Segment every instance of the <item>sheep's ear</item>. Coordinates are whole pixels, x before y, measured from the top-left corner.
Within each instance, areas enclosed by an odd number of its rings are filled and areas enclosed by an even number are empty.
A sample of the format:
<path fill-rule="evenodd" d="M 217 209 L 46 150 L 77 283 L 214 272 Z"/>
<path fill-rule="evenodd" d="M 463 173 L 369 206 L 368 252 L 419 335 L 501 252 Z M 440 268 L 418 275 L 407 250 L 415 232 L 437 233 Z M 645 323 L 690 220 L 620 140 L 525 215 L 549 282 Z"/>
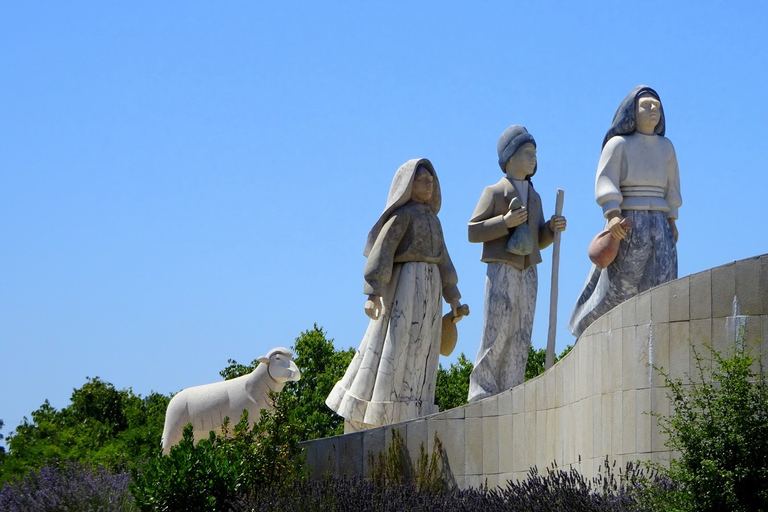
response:
<path fill-rule="evenodd" d="M 265 356 L 262 356 L 258 358 L 258 360 L 260 363 L 267 364 L 271 361 L 270 360 L 269 358 Z"/>

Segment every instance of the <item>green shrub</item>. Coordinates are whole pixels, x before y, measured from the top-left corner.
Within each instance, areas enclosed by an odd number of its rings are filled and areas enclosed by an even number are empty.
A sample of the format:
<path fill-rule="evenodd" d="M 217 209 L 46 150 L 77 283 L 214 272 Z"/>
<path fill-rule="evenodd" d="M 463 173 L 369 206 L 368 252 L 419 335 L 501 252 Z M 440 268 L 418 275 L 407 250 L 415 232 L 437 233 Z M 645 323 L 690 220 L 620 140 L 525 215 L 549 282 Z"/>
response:
<path fill-rule="evenodd" d="M 684 379 L 673 379 L 666 373 L 657 369 L 666 381 L 673 410 L 670 416 L 659 418 L 661 430 L 670 436 L 666 445 L 681 455 L 672 461 L 669 476 L 683 486 L 682 491 L 670 494 L 669 508 L 703 511 L 727 510 L 731 511 L 768 510 L 768 391 L 765 372 L 760 358 L 755 357 L 740 343 L 725 356 L 708 346 L 712 359 L 704 358 L 693 348 L 697 371 L 694 379 L 689 375 Z"/>
<path fill-rule="evenodd" d="M 270 394 L 276 405 L 272 411 L 262 411 L 260 421 L 251 428 L 246 410 L 237 426 L 231 429 L 227 418 L 220 436 L 211 431 L 209 438 L 194 444 L 192 424 L 185 426 L 182 441 L 176 446 L 172 447 L 169 454 L 156 456 L 138 468 L 132 470 L 133 482 L 130 487 L 137 505 L 142 511 L 162 511 L 211 512 L 231 510 L 233 504 L 250 497 L 261 488 L 278 488 L 297 478 L 303 478 L 303 462 L 298 455 L 298 439 L 295 426 L 288 421 L 288 412 L 292 404 L 291 396 L 277 398 L 277 394 Z"/>

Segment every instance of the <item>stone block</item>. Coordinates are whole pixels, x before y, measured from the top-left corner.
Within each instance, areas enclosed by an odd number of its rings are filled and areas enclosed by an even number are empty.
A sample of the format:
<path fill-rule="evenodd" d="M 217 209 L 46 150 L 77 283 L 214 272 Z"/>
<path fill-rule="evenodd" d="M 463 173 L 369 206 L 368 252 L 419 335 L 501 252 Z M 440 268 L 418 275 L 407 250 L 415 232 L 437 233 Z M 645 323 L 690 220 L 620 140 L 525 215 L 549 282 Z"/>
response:
<path fill-rule="evenodd" d="M 712 318 L 712 347 L 717 351 L 725 354 L 735 346 L 729 327 L 729 319 L 722 317 Z M 703 357 L 708 358 L 709 356 L 709 350 L 704 347 L 699 347 L 697 344 L 697 349 Z"/>
<path fill-rule="evenodd" d="M 512 413 L 514 414 L 523 413 L 525 410 L 525 392 L 523 386 L 517 386 L 511 390 L 512 404 Z"/>
<path fill-rule="evenodd" d="M 547 374 L 543 376 L 544 398 L 545 398 L 544 402 L 546 409 L 554 409 L 556 405 L 556 389 L 557 385 L 555 373 L 554 371 L 550 370 Z"/>
<path fill-rule="evenodd" d="M 379 453 L 384 453 L 386 448 L 386 428 L 374 428 L 362 432 L 364 460 L 363 463 L 363 475 L 366 479 L 371 477 L 371 466 L 370 462 L 371 458 L 375 461 L 378 460 Z"/>
<path fill-rule="evenodd" d="M 513 425 L 512 415 L 498 416 L 498 471 L 502 473 L 511 473 L 514 469 Z M 484 460 L 485 462 L 485 453 Z"/>
<path fill-rule="evenodd" d="M 550 443 L 546 437 L 547 421 L 547 411 L 543 410 L 539 410 L 535 414 L 536 419 L 537 431 L 534 437 L 528 437 L 529 441 L 535 448 L 535 458 L 533 461 L 529 460 L 529 465 L 540 464 L 547 460 L 547 447 Z"/>
<path fill-rule="evenodd" d="M 600 395 L 610 391 L 612 385 L 611 376 L 613 361 L 611 358 L 610 347 L 611 346 L 610 339 L 606 337 L 600 342 L 599 347 L 601 354 L 601 378 L 602 382 L 600 388 Z"/>
<path fill-rule="evenodd" d="M 735 262 L 736 284 L 736 295 L 739 301 L 741 314 L 748 315 L 759 315 L 764 313 L 763 302 L 760 292 L 761 264 L 760 258 L 755 257 Z"/>
<path fill-rule="evenodd" d="M 552 373 L 545 373 L 537 377 L 529 382 L 533 382 L 536 394 L 536 402 L 538 410 L 542 410 L 546 409 L 547 398 L 546 393 L 546 381 Z"/>
<path fill-rule="evenodd" d="M 622 392 L 622 434 L 623 440 L 620 453 L 625 454 L 634 454 L 637 450 L 637 430 L 636 397 L 637 391 L 631 390 Z"/>
<path fill-rule="evenodd" d="M 594 453 L 593 434 L 594 429 L 593 406 L 593 402 L 597 401 L 597 397 L 591 397 L 579 402 L 579 414 L 581 418 L 580 425 L 581 423 L 580 442 L 579 453 L 583 456 L 590 456 Z"/>
<path fill-rule="evenodd" d="M 668 322 L 659 324 L 640 325 L 635 328 L 635 342 L 628 347 L 627 343 L 623 344 L 625 349 L 630 348 L 633 358 L 631 361 L 631 367 L 630 372 L 632 376 L 631 383 L 632 387 L 627 389 L 638 389 L 650 387 L 651 383 L 651 370 L 649 363 L 651 356 L 651 349 L 655 348 L 657 332 L 663 330 L 662 326 L 669 326 Z"/>
<path fill-rule="evenodd" d="M 562 453 L 560 461 L 575 461 L 578 456 L 577 449 L 577 441 L 576 443 L 577 434 L 574 427 L 575 423 L 574 418 L 575 405 L 571 404 L 564 407 L 559 410 L 560 412 L 558 417 L 560 422 L 559 427 L 560 431 L 559 438 L 562 446 L 560 452 Z"/>
<path fill-rule="evenodd" d="M 602 453 L 603 449 L 603 437 L 606 433 L 605 426 L 603 421 L 602 406 L 602 402 L 603 398 L 602 395 L 597 395 L 591 400 L 592 404 L 592 423 L 593 427 L 592 432 L 593 439 L 592 440 L 593 453 L 598 455 Z"/>
<path fill-rule="evenodd" d="M 690 372 L 690 325 L 686 322 L 678 322 L 670 324 L 669 341 L 669 356 L 670 360 L 669 367 L 669 375 L 673 378 L 683 378 L 686 373 Z"/>
<path fill-rule="evenodd" d="M 483 471 L 483 436 L 481 435 L 483 431 L 483 418 L 466 418 L 464 424 L 465 429 L 464 433 L 465 445 L 465 461 L 464 465 L 465 469 L 465 475 L 481 475 Z"/>
<path fill-rule="evenodd" d="M 591 375 L 592 385 L 592 390 L 591 395 L 598 395 L 602 393 L 603 387 L 603 364 L 604 366 L 603 357 L 603 348 L 605 345 L 604 339 L 600 339 L 591 345 L 591 352 L 592 366 L 593 370 Z"/>
<path fill-rule="evenodd" d="M 432 450 L 433 438 L 428 438 L 428 427 L 426 419 L 417 419 L 406 423 L 406 437 L 405 442 L 408 454 L 415 467 L 422 449 L 428 453 Z"/>
<path fill-rule="evenodd" d="M 670 354 L 669 350 L 670 342 L 669 336 L 670 328 L 670 324 L 661 324 L 659 325 L 653 325 L 652 338 L 653 343 L 650 357 L 652 364 L 668 373 L 670 366 Z M 649 366 L 648 370 L 651 386 L 664 386 L 664 380 L 658 372 Z"/>
<path fill-rule="evenodd" d="M 652 319 L 651 302 L 651 290 L 649 290 L 640 294 L 634 298 L 628 300 L 634 300 L 636 303 L 636 324 L 641 325 L 650 323 Z"/>
<path fill-rule="evenodd" d="M 470 475 L 465 475 L 465 488 L 478 488 L 486 484 L 487 480 L 482 474 L 474 474 Z"/>
<path fill-rule="evenodd" d="M 651 391 L 651 408 L 655 414 L 666 417 L 670 412 L 670 403 L 667 396 L 668 388 L 653 388 Z M 655 417 L 651 424 L 651 452 L 657 452 L 665 449 L 665 444 L 668 438 L 661 430 Z"/>
<path fill-rule="evenodd" d="M 527 469 L 525 452 L 526 440 L 526 430 L 524 413 L 512 414 L 512 430 L 513 434 L 512 441 L 512 448 L 511 457 L 509 463 L 512 467 L 512 471 L 522 471 Z"/>
<path fill-rule="evenodd" d="M 448 419 L 463 419 L 465 416 L 465 410 L 466 406 L 460 406 L 443 412 L 443 418 Z"/>
<path fill-rule="evenodd" d="M 358 432 L 348 434 L 338 437 L 338 470 L 337 475 L 343 477 L 349 478 L 357 476 L 360 477 L 364 474 L 363 461 L 366 458 L 363 445 L 363 437 L 362 432 Z"/>
<path fill-rule="evenodd" d="M 606 393 L 601 396 L 601 416 L 602 420 L 601 427 L 603 432 L 601 453 L 608 454 L 613 453 L 612 446 L 613 418 L 613 393 Z"/>
<path fill-rule="evenodd" d="M 690 339 L 693 344 L 697 346 L 701 346 L 712 343 L 712 319 L 701 319 L 699 320 L 692 320 L 690 323 Z"/>
<path fill-rule="evenodd" d="M 510 389 L 497 395 L 498 406 L 497 411 L 499 416 L 512 414 L 512 393 Z"/>
<path fill-rule="evenodd" d="M 496 395 L 482 400 L 478 403 L 482 404 L 482 417 L 494 417 L 498 415 L 498 395 Z"/>
<path fill-rule="evenodd" d="M 761 341 L 759 348 L 759 354 L 764 358 L 762 359 L 768 363 L 768 315 L 761 315 L 762 332 Z"/>
<path fill-rule="evenodd" d="M 337 441 L 338 437 L 319 439 L 311 442 L 315 447 L 314 463 L 312 465 L 312 478 L 315 479 L 336 475 L 338 467 Z"/>
<path fill-rule="evenodd" d="M 656 420 L 651 414 L 651 389 L 638 390 L 636 397 L 636 410 L 637 432 L 637 453 L 646 453 L 651 451 L 651 426 Z"/>
<path fill-rule="evenodd" d="M 650 291 L 651 297 L 651 321 L 655 324 L 669 322 L 670 296 L 670 290 L 669 285 L 663 285 L 654 288 Z"/>
<path fill-rule="evenodd" d="M 623 327 L 627 327 L 637 325 L 636 302 L 632 300 L 629 300 L 624 302 L 621 306 L 622 312 Z"/>
<path fill-rule="evenodd" d="M 690 284 L 690 319 L 710 319 L 712 316 L 712 280 L 711 269 L 703 272 L 691 275 L 689 278 Z"/>
<path fill-rule="evenodd" d="M 623 404 L 623 391 L 618 391 L 611 394 L 611 409 L 612 419 L 611 448 L 607 453 L 617 454 L 623 452 L 624 415 Z"/>
<path fill-rule="evenodd" d="M 623 347 L 622 338 L 624 329 L 611 332 L 608 341 L 608 352 L 609 376 L 608 385 L 604 387 L 604 391 L 609 393 L 621 389 L 623 377 Z"/>
<path fill-rule="evenodd" d="M 464 407 L 464 414 L 465 418 L 481 418 L 483 415 L 483 400 L 473 402 L 465 406 Z"/>
<path fill-rule="evenodd" d="M 759 348 L 759 344 L 762 334 L 762 320 L 760 316 L 750 316 L 746 318 L 746 323 L 743 335 L 743 340 L 746 347 L 753 347 L 755 355 Z"/>
<path fill-rule="evenodd" d="M 689 320 L 690 316 L 690 289 L 688 276 L 669 283 L 669 321 L 673 322 Z"/>
<path fill-rule="evenodd" d="M 483 473 L 486 475 L 494 474 L 499 472 L 499 453 L 500 449 L 499 426 L 499 420 L 498 416 L 489 416 L 483 418 L 481 434 L 483 438 L 483 453 L 482 457 L 483 463 Z"/>
<path fill-rule="evenodd" d="M 438 420 L 432 435 L 436 432 L 442 443 L 445 458 L 449 469 L 454 478 L 465 475 L 465 428 L 464 420 L 456 419 L 448 419 L 444 420 Z"/>
<path fill-rule="evenodd" d="M 538 436 L 540 429 L 537 424 L 537 412 L 525 412 L 524 415 L 525 459 L 525 467 L 528 468 L 537 464 L 536 455 L 536 439 Z"/>
<path fill-rule="evenodd" d="M 608 323 L 610 330 L 617 329 L 623 327 L 622 314 L 622 308 L 618 307 L 613 308 L 608 314 Z"/>
<path fill-rule="evenodd" d="M 574 400 L 577 375 L 576 369 L 577 353 L 581 350 L 580 341 L 565 358 L 557 364 L 561 367 L 561 378 L 559 378 L 557 383 L 559 391 L 562 396 L 562 403 L 565 405 L 572 403 Z"/>
<path fill-rule="evenodd" d="M 764 255 L 759 258 L 760 271 L 759 280 L 759 292 L 761 304 L 760 315 L 768 315 L 768 255 Z"/>
<path fill-rule="evenodd" d="M 580 370 L 575 377 L 580 384 L 577 387 L 577 394 L 576 399 L 581 400 L 593 394 L 595 387 L 594 382 L 595 378 L 594 371 L 594 348 L 594 343 L 586 345 L 580 351 L 579 366 Z"/>
<path fill-rule="evenodd" d="M 493 489 L 499 486 L 499 476 L 498 472 L 493 474 L 484 474 L 484 483 L 489 489 Z"/>
<path fill-rule="evenodd" d="M 712 317 L 723 317 L 732 316 L 733 308 L 733 301 L 736 294 L 736 265 L 733 263 L 712 269 Z"/>
<path fill-rule="evenodd" d="M 525 412 L 532 412 L 538 410 L 537 401 L 537 394 L 536 385 L 539 379 L 533 379 L 522 384 L 519 386 L 524 388 L 525 406 Z"/>

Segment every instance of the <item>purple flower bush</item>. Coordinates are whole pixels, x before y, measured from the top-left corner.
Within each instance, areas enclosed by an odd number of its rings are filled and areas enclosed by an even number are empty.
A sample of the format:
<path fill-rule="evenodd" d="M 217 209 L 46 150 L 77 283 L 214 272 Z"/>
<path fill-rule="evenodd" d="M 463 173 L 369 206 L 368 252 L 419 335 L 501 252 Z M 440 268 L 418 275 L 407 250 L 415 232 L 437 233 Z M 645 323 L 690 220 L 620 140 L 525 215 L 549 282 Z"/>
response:
<path fill-rule="evenodd" d="M 137 510 L 129 490 L 130 475 L 126 473 L 113 473 L 102 467 L 93 469 L 78 462 L 70 461 L 42 468 L 38 471 L 32 471 L 25 477 L 12 482 L 7 482 L 0 490 L 0 510 L 7 512 L 132 512 Z"/>

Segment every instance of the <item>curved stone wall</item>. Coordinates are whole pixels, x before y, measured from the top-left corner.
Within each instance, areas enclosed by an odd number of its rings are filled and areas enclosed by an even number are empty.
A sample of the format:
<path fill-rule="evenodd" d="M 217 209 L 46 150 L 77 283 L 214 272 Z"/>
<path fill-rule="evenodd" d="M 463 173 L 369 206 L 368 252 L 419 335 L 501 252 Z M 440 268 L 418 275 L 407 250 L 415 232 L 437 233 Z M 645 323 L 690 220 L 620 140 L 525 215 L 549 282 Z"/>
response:
<path fill-rule="evenodd" d="M 600 318 L 583 333 L 571 352 L 544 374 L 504 393 L 465 406 L 396 425 L 303 443 L 314 478 L 327 474 L 368 476 L 367 454 L 387 449 L 395 428 L 403 436 L 408 453 L 415 461 L 422 445 L 430 452 L 435 435 L 441 440 L 451 475 L 459 487 L 504 485 L 507 479 L 523 479 L 532 465 L 542 470 L 556 461 L 559 467 L 576 466 L 584 475 L 593 476 L 606 457 L 622 465 L 629 460 L 651 460 L 667 463 L 672 455 L 664 445 L 665 439 L 651 413 L 669 414 L 669 404 L 663 382 L 650 365 L 663 368 L 674 378 L 696 370 L 691 346 L 706 355 L 705 342 L 722 351 L 733 346 L 739 332 L 760 353 L 768 355 L 768 254 L 740 261 L 675 280 L 634 297 Z"/>

